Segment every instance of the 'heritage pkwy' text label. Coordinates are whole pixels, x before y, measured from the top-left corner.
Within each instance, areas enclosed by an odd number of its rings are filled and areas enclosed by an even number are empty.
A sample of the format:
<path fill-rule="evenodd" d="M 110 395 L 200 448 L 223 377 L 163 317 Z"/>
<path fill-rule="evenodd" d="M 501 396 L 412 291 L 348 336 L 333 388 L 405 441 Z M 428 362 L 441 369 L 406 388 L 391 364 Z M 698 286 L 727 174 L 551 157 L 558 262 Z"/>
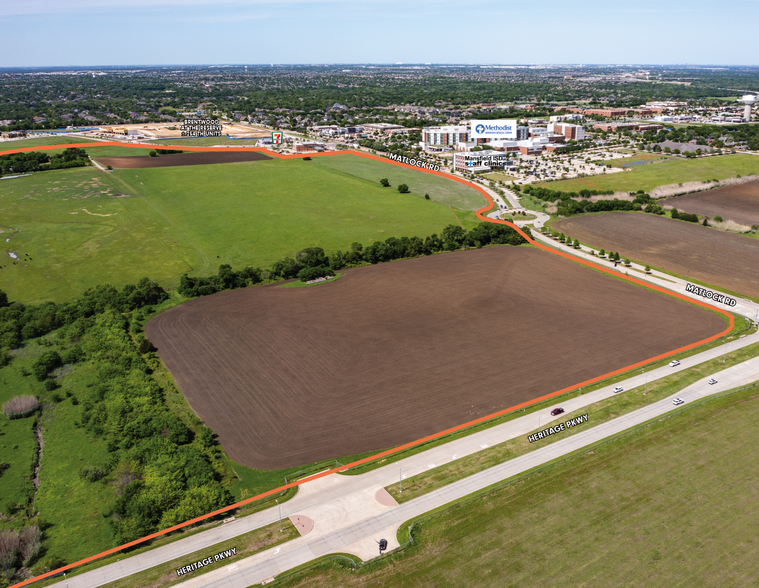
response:
<path fill-rule="evenodd" d="M 181 576 L 192 572 L 216 562 L 236 555 L 236 548 L 234 547 L 230 549 L 217 554 L 212 557 L 208 557 L 176 570 L 177 575 Z"/>
<path fill-rule="evenodd" d="M 582 424 L 588 421 L 588 413 L 585 414 L 548 428 L 529 436 L 528 439 L 530 443 L 546 438 L 552 435 Z"/>

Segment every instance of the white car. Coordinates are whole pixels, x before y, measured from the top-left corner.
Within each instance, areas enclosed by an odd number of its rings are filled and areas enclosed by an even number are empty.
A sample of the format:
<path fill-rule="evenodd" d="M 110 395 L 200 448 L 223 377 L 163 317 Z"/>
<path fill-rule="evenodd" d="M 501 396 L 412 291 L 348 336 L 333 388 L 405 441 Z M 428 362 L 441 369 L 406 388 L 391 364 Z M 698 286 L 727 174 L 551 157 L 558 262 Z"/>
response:
<path fill-rule="evenodd" d="M 677 406 L 683 404 L 685 401 L 681 398 L 676 398 L 673 400 L 673 404 Z"/>
<path fill-rule="evenodd" d="M 614 394 L 615 393 L 618 393 L 623 392 L 623 387 L 619 386 L 618 386 L 613 389 Z"/>
<path fill-rule="evenodd" d="M 708 382 L 711 386 L 712 385 L 717 383 L 717 380 L 713 378 L 712 378 L 708 380 Z"/>
<path fill-rule="evenodd" d="M 671 367 L 675 367 L 681 364 L 680 363 L 678 360 L 674 360 L 669 363 L 670 368 Z"/>

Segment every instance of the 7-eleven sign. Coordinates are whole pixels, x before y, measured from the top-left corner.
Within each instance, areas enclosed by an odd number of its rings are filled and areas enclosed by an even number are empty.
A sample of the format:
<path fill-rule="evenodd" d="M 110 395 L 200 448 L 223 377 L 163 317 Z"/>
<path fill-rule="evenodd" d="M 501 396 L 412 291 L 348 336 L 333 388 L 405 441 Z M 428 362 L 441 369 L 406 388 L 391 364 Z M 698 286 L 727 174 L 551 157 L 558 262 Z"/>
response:
<path fill-rule="evenodd" d="M 281 132 L 272 132 L 271 138 L 273 146 L 274 145 L 281 145 L 283 141 L 283 133 Z"/>

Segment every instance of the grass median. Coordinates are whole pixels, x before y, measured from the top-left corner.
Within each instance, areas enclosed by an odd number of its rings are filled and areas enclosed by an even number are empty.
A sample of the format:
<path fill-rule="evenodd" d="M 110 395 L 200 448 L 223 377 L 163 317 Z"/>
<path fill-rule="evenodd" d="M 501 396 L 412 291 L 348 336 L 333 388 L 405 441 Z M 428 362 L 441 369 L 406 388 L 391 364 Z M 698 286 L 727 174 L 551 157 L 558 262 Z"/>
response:
<path fill-rule="evenodd" d="M 725 355 L 725 360 L 718 358 L 699 364 L 691 368 L 626 391 L 620 395 L 610 397 L 574 412 L 565 414 L 549 422 L 555 424 L 588 413 L 588 422 L 547 438 L 532 445 L 524 435 L 406 479 L 401 493 L 399 482 L 387 487 L 388 492 L 401 504 L 484 470 L 575 434 L 641 408 L 674 394 L 702 378 L 715 372 L 738 364 L 759 354 L 759 342 L 751 345 Z"/>
<path fill-rule="evenodd" d="M 756 387 L 685 406 L 675 413 L 510 482 L 414 522 L 414 545 L 382 562 L 370 563 L 353 572 L 332 562 L 322 562 L 322 569 L 275 584 L 304 587 L 330 585 L 349 586 L 526 586 L 539 585 L 604 586 L 746 586 L 755 584 L 755 563 L 759 555 L 759 544 L 754 540 L 756 484 L 754 450 L 758 437 L 759 391 Z"/>
<path fill-rule="evenodd" d="M 102 585 L 108 588 L 130 588 L 136 586 L 149 586 L 153 588 L 162 588 L 180 583 L 226 565 L 235 563 L 244 558 L 299 537 L 299 533 L 289 519 L 284 519 L 282 525 L 282 531 L 280 532 L 279 523 L 274 523 L 228 540 L 208 547 L 182 557 L 134 574 L 117 581 Z M 208 557 L 213 559 L 216 554 L 233 549 L 237 552 L 230 558 L 221 560 L 182 576 L 177 576 L 177 570 Z"/>

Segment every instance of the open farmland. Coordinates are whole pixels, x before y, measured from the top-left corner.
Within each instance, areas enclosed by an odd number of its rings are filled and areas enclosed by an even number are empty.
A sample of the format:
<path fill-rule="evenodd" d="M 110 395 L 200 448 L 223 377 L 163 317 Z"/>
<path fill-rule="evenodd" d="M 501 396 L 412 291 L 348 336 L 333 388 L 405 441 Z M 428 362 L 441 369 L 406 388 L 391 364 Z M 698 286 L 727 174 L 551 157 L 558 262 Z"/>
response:
<path fill-rule="evenodd" d="M 116 169 L 139 169 L 165 167 L 190 166 L 226 163 L 234 163 L 266 160 L 271 158 L 261 153 L 254 151 L 248 152 L 234 151 L 232 152 L 204 152 L 164 154 L 155 157 L 145 156 L 107 157 L 99 158 L 98 163 L 105 166 L 109 165 Z"/>
<path fill-rule="evenodd" d="M 759 262 L 759 242 L 753 239 L 686 222 L 640 213 L 611 212 L 573 217 L 554 221 L 552 227 L 575 239 L 592 246 L 618 252 L 623 256 L 654 267 L 748 296 L 759 297 L 759 274 L 754 270 Z"/>
<path fill-rule="evenodd" d="M 551 189 L 569 192 L 577 192 L 583 189 L 625 191 L 636 191 L 641 189 L 648 192 L 659 186 L 695 181 L 702 181 L 748 175 L 759 173 L 759 157 L 743 154 L 737 154 L 691 159 L 680 159 L 632 166 L 629 171 L 607 175 L 603 174 L 582 178 L 578 178 L 540 184 Z"/>
<path fill-rule="evenodd" d="M 272 159 L 236 163 L 123 170 L 104 173 L 93 167 L 48 171 L 0 182 L 0 211 L 4 261 L 0 261 L 0 286 L 12 300 L 30 302 L 70 300 L 96 284 L 108 282 L 119 288 L 147 276 L 160 282 L 163 287 L 176 287 L 182 274 L 214 275 L 220 265 L 269 267 L 273 262 L 308 247 L 320 246 L 328 253 L 347 249 L 353 241 L 366 245 L 392 237 L 426 237 L 460 221 L 468 229 L 477 223 L 472 212 L 454 212 L 446 205 L 382 187 L 376 182 L 350 174 L 350 162 L 364 163 L 358 156 L 344 156 L 342 172 L 313 161 Z M 435 178 L 453 197 L 468 198 L 471 188 L 444 178 Z M 179 156 L 165 155 L 139 160 L 161 159 Z M 397 167 L 389 164 L 381 164 L 385 172 Z M 21 260 L 13 265 L 12 252 Z"/>
<path fill-rule="evenodd" d="M 749 182 L 681 196 L 660 201 L 659 204 L 672 206 L 683 212 L 691 213 L 712 218 L 719 214 L 725 221 L 730 220 L 748 226 L 759 224 L 759 180 Z"/>
<path fill-rule="evenodd" d="M 723 318 L 708 311 L 633 285 L 530 247 L 491 247 L 347 270 L 340 280 L 311 288 L 256 287 L 195 299 L 156 316 L 146 326 L 146 332 L 195 411 L 215 432 L 233 460 L 250 467 L 274 469 L 395 446 L 541 396 L 714 335 L 725 327 Z"/>

